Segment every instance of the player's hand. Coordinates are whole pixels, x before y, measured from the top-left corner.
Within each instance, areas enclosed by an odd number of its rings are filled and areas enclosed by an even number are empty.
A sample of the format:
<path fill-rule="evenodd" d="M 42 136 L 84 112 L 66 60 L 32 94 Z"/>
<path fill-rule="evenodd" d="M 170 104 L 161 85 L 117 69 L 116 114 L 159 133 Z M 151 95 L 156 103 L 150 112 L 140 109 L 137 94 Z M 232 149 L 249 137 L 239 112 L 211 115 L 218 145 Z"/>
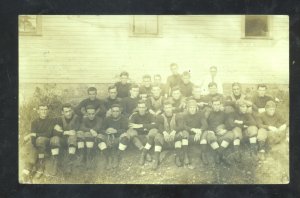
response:
<path fill-rule="evenodd" d="M 36 133 L 31 133 L 27 134 L 24 138 L 25 143 L 26 142 L 32 137 L 36 137 Z"/>
<path fill-rule="evenodd" d="M 135 129 L 141 128 L 144 126 L 141 124 L 137 124 L 131 123 L 130 122 L 129 127 Z"/>
<path fill-rule="evenodd" d="M 69 135 L 70 131 L 65 131 L 64 130 L 63 135 Z"/>
<path fill-rule="evenodd" d="M 176 131 L 174 129 L 170 134 L 170 141 L 173 141 L 175 139 Z"/>
<path fill-rule="evenodd" d="M 93 137 L 96 137 L 97 136 L 97 132 L 93 129 L 90 129 L 90 131 Z"/>
<path fill-rule="evenodd" d="M 243 121 L 241 120 L 234 120 L 234 123 L 239 124 L 243 124 Z"/>
<path fill-rule="evenodd" d="M 161 112 L 161 110 L 158 110 L 155 114 L 155 115 L 159 115 Z"/>
<path fill-rule="evenodd" d="M 117 130 L 113 128 L 108 128 L 106 131 L 107 134 L 112 134 L 117 133 Z"/>
<path fill-rule="evenodd" d="M 259 107 L 258 112 L 261 113 L 265 112 L 265 108 L 260 108 Z"/>
<path fill-rule="evenodd" d="M 277 132 L 279 130 L 277 128 L 273 126 L 269 126 L 268 129 L 273 132 Z"/>
<path fill-rule="evenodd" d="M 219 134 L 217 135 L 223 135 L 228 131 L 225 129 L 221 129 L 220 130 L 219 129 L 217 133 Z"/>
<path fill-rule="evenodd" d="M 59 132 L 63 132 L 63 131 L 62 127 L 56 124 L 54 127 L 55 130 Z"/>
<path fill-rule="evenodd" d="M 164 130 L 163 134 L 165 141 L 169 142 L 170 140 L 170 135 L 165 131 Z"/>

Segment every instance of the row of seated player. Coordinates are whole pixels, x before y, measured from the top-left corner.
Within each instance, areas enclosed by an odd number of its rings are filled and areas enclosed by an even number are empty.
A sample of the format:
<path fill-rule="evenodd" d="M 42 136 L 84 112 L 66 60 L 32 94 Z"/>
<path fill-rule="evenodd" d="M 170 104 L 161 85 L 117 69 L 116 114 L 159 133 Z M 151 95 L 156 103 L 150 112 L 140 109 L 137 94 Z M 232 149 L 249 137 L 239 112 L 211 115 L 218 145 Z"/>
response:
<path fill-rule="evenodd" d="M 53 175 L 57 172 L 58 155 L 62 154 L 61 150 L 67 150 L 69 168 L 68 172 L 72 172 L 72 163 L 77 160 L 86 165 L 88 169 L 92 169 L 95 151 L 98 147 L 105 157 L 107 168 L 118 168 L 124 151 L 131 143 L 142 152 L 139 162 L 142 166 L 146 159 L 152 162 L 154 171 L 159 167 L 160 160 L 160 153 L 163 149 L 170 148 L 175 150 L 175 162 L 177 166 L 186 166 L 192 168 L 189 157 L 189 145 L 195 144 L 199 146 L 203 163 L 207 164 L 207 149 L 216 152 L 216 161 L 222 160 L 227 161 L 223 153 L 232 144 L 236 162 L 240 161 L 240 141 L 245 138 L 250 145 L 251 153 L 255 156 L 258 148 L 260 158 L 264 158 L 265 142 L 278 143 L 284 138 L 287 126 L 286 122 L 276 111 L 276 103 L 271 100 L 265 102 L 264 110 L 253 111 L 253 106 L 251 101 L 243 99 L 242 96 L 234 102 L 229 103 L 221 97 L 212 97 L 208 104 L 206 110 L 193 96 L 186 100 L 182 112 L 176 109 L 175 103 L 169 100 L 164 101 L 161 108 L 161 113 L 156 115 L 151 113 L 145 100 L 139 100 L 134 112 L 129 117 L 121 113 L 124 107 L 116 102 L 112 104 L 104 117 L 97 116 L 98 108 L 91 104 L 87 104 L 81 117 L 73 113 L 73 107 L 69 104 L 65 104 L 62 108 L 62 117 L 52 119 L 48 117 L 48 105 L 40 105 L 38 109 L 39 118 L 32 122 L 31 133 L 25 136 L 25 140 L 31 139 L 31 144 L 26 144 L 29 151 L 32 155 L 28 158 L 23 172 L 26 180 L 30 180 L 35 170 L 40 176 L 44 169 L 44 159 L 49 154 L 53 163 Z M 235 83 L 232 87 L 233 91 L 241 85 Z M 150 149 L 154 149 L 154 155 L 150 156 Z"/>

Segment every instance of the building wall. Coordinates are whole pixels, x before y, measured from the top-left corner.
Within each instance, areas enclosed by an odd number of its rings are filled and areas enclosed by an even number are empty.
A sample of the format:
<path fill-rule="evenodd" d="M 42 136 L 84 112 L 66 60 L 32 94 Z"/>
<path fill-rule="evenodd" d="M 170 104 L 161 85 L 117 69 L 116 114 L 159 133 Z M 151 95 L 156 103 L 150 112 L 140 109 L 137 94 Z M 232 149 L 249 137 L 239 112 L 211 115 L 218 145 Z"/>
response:
<path fill-rule="evenodd" d="M 130 23 L 133 16 L 42 16 L 42 36 L 19 36 L 19 63 L 20 83 L 109 83 L 116 80 L 121 70 L 127 70 L 130 74 L 131 78 L 138 82 L 141 81 L 142 74 L 161 74 L 164 79 L 169 75 L 169 65 L 173 62 L 179 63 L 180 71 L 190 70 L 192 74 L 192 80 L 198 84 L 203 76 L 208 73 L 209 66 L 216 65 L 225 84 L 234 81 L 239 81 L 243 83 L 270 83 L 289 84 L 289 71 L 288 16 L 271 16 L 271 28 L 272 39 L 248 39 L 242 38 L 242 30 L 243 16 L 234 15 L 230 16 L 159 16 L 160 29 L 161 33 L 158 37 L 135 37 L 130 34 Z"/>

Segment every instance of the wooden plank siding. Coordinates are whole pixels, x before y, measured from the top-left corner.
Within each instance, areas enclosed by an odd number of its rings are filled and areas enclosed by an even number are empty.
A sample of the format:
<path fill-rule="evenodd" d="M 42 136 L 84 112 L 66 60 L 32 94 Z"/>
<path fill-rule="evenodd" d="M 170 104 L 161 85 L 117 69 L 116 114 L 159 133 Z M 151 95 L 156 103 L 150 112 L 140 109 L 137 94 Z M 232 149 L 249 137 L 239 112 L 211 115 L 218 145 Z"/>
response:
<path fill-rule="evenodd" d="M 158 73 L 162 75 L 164 80 L 169 73 L 169 65 L 173 62 L 179 63 L 180 71 L 188 70 L 192 71 L 192 80 L 197 83 L 201 81 L 201 77 L 207 73 L 209 66 L 214 65 L 218 67 L 224 83 L 229 83 L 233 81 L 239 81 L 243 83 L 270 83 L 289 84 L 289 49 L 288 16 L 271 16 L 271 39 L 245 39 L 242 35 L 242 24 L 243 16 L 236 15 L 224 16 L 220 15 L 214 16 L 203 15 L 172 16 L 163 15 L 159 16 L 160 36 L 146 37 L 136 37 L 131 35 L 129 25 L 133 16 L 126 15 L 122 16 L 68 16 L 42 15 L 42 36 L 19 36 L 19 73 L 20 83 L 110 83 L 115 81 L 121 70 L 127 70 L 135 81 L 140 82 L 142 74 L 148 74 L 152 75 Z"/>

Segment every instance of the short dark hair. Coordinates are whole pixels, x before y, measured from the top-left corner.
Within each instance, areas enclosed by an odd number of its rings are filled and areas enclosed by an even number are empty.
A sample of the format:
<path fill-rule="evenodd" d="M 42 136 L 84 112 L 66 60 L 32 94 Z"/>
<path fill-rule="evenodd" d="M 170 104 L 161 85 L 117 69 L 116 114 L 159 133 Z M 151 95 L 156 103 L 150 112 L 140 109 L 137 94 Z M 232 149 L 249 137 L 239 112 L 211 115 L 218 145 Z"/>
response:
<path fill-rule="evenodd" d="M 96 109 L 93 105 L 87 105 L 86 108 L 86 110 L 91 109 L 97 110 Z"/>
<path fill-rule="evenodd" d="M 87 93 L 91 92 L 89 91 L 93 91 L 97 92 L 97 89 L 94 87 L 90 87 L 87 89 Z"/>
<path fill-rule="evenodd" d="M 64 108 L 69 108 L 73 109 L 72 105 L 69 103 L 65 103 L 63 104 L 61 109 L 62 109 L 63 112 Z"/>
<path fill-rule="evenodd" d="M 176 86 L 172 88 L 171 91 L 171 92 L 178 91 L 179 90 L 180 92 L 180 87 L 178 86 Z"/>
<path fill-rule="evenodd" d="M 154 89 L 152 88 L 157 87 L 161 89 L 160 85 L 158 84 L 153 84 L 151 89 Z"/>
<path fill-rule="evenodd" d="M 132 84 L 131 83 L 130 90 L 134 88 L 139 88 L 139 85 L 137 84 Z"/>
<path fill-rule="evenodd" d="M 233 82 L 235 83 L 232 83 L 232 88 L 235 86 L 239 86 L 237 87 L 241 88 L 241 84 L 237 82 Z"/>
<path fill-rule="evenodd" d="M 185 76 L 191 77 L 190 72 L 189 71 L 185 71 L 182 73 L 182 77 Z"/>
<path fill-rule="evenodd" d="M 216 83 L 215 82 L 211 82 L 208 84 L 208 88 L 215 86 L 218 87 Z"/>
<path fill-rule="evenodd" d="M 120 109 L 121 109 L 121 105 L 116 103 L 115 103 L 113 104 L 112 104 L 111 108 L 115 108 L 116 107 Z"/>
<path fill-rule="evenodd" d="M 116 89 L 118 88 L 114 85 L 110 85 L 108 88 L 108 92 L 109 91 L 112 89 Z"/>
<path fill-rule="evenodd" d="M 49 105 L 48 104 L 44 102 L 40 102 L 39 104 L 38 102 L 38 108 L 43 107 L 47 107 L 47 109 L 49 109 Z"/>
<path fill-rule="evenodd" d="M 172 102 L 170 100 L 166 100 L 163 102 L 163 106 L 165 106 L 169 105 L 173 106 Z"/>
<path fill-rule="evenodd" d="M 143 100 L 139 100 L 138 103 L 138 105 L 143 104 L 147 105 L 145 104 L 147 103 Z"/>
<path fill-rule="evenodd" d="M 146 78 L 151 79 L 151 76 L 147 74 L 148 75 L 145 75 L 141 78 L 144 79 Z"/>
<path fill-rule="evenodd" d="M 257 87 L 258 90 L 260 87 L 267 89 L 267 86 L 264 84 L 258 84 Z"/>
<path fill-rule="evenodd" d="M 129 73 L 125 71 L 124 71 L 120 73 L 120 78 L 121 76 L 125 76 L 129 77 Z"/>

